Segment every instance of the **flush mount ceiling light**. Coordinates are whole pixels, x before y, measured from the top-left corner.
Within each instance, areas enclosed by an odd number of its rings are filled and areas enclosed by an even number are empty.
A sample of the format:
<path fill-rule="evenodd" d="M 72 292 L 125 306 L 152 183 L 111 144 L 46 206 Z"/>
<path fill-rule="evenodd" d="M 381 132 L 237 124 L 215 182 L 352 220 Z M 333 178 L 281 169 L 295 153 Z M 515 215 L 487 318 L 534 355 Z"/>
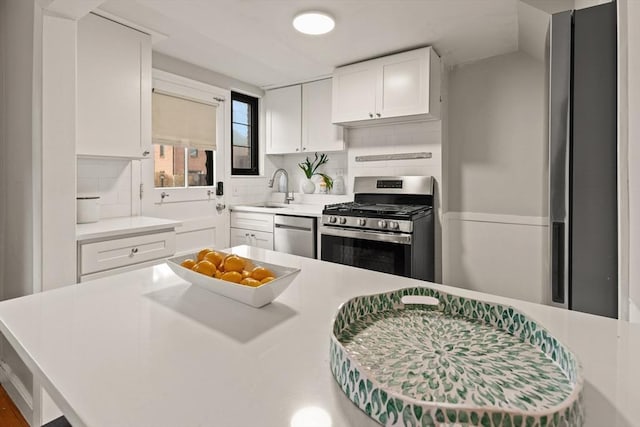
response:
<path fill-rule="evenodd" d="M 310 11 L 308 12 L 304 12 L 296 15 L 293 21 L 293 25 L 296 30 L 302 33 L 312 35 L 319 35 L 327 33 L 333 30 L 335 23 L 334 19 L 326 13 L 314 11 Z"/>

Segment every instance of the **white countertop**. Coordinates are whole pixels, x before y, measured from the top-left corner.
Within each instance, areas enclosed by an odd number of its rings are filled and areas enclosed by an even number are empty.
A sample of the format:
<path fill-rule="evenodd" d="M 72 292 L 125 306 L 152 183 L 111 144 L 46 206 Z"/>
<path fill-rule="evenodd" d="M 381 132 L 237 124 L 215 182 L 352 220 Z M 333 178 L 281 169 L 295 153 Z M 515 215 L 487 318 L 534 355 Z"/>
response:
<path fill-rule="evenodd" d="M 322 212 L 324 205 L 307 204 L 293 203 L 289 205 L 269 202 L 267 204 L 272 207 L 264 207 L 257 205 L 248 204 L 244 205 L 234 205 L 229 208 L 233 211 L 238 211 L 253 212 L 275 214 L 294 215 L 301 216 L 316 217 L 320 218 L 322 216 Z"/>
<path fill-rule="evenodd" d="M 242 427 L 256 425 L 269 427 L 308 426 L 321 424 L 295 423 L 306 414 L 317 414 L 307 421 L 318 421 L 318 411 L 331 418 L 331 427 L 377 426 L 342 394 L 329 369 L 329 342 L 332 320 L 340 304 L 354 296 L 424 284 L 449 293 L 515 306 L 546 327 L 578 355 L 584 367 L 586 426 L 626 426 L 640 425 L 640 325 L 403 278 L 245 246 L 233 250 L 244 256 L 303 269 L 298 277 L 275 302 L 258 310 L 183 282 L 165 264 L 0 303 L 0 329 L 75 427 L 130 426 L 207 426 Z"/>
<path fill-rule="evenodd" d="M 123 217 L 104 219 L 94 223 L 76 224 L 76 240 L 81 241 L 93 239 L 106 238 L 114 237 L 129 234 L 174 228 L 182 224 L 180 221 L 142 216 L 134 216 L 130 217 Z"/>

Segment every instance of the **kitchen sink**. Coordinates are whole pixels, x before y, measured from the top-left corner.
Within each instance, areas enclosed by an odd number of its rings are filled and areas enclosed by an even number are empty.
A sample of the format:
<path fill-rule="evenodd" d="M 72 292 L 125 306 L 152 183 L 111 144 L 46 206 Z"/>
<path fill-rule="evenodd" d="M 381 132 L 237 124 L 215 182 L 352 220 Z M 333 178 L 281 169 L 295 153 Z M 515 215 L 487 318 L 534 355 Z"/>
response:
<path fill-rule="evenodd" d="M 267 203 L 261 203 L 263 204 L 258 204 L 250 205 L 254 207 L 267 208 L 284 208 L 289 206 L 283 204 Z"/>

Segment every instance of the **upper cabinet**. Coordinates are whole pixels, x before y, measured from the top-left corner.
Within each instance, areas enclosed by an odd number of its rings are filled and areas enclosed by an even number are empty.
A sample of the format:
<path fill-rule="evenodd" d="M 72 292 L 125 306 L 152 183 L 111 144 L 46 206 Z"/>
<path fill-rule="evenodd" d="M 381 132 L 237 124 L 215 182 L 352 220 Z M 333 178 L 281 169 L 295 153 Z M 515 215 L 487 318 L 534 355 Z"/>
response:
<path fill-rule="evenodd" d="M 343 128 L 332 124 L 331 119 L 332 97 L 332 83 L 331 79 L 323 80 L 302 84 L 302 145 L 301 147 L 303 151 L 338 151 L 344 149 Z"/>
<path fill-rule="evenodd" d="M 265 96 L 266 124 L 266 154 L 281 154 L 322 151 L 338 151 L 344 149 L 343 130 L 331 123 L 331 104 L 332 88 L 331 79 L 317 81 L 268 91 Z"/>
<path fill-rule="evenodd" d="M 78 22 L 78 126 L 77 155 L 92 157 L 146 158 L 151 157 L 151 39 L 149 35 L 92 14 L 89 14 Z"/>
<path fill-rule="evenodd" d="M 440 116 L 440 59 L 431 46 L 411 51 L 337 68 L 333 75 L 333 93 L 332 122 L 345 126 L 360 126 L 405 121 L 437 120 Z"/>
<path fill-rule="evenodd" d="M 267 154 L 278 154 L 289 153 L 300 151 L 301 147 L 302 94 L 300 85 L 296 85 L 267 91 L 265 95 L 266 123 L 266 150 Z"/>

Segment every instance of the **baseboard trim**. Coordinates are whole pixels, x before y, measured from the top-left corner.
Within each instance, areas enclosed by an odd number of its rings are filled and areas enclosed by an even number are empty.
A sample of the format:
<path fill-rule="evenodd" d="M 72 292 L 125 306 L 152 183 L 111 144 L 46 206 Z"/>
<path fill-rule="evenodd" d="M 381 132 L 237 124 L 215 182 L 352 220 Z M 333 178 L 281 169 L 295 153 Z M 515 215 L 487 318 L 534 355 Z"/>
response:
<path fill-rule="evenodd" d="M 3 361 L 0 361 L 0 381 L 7 393 L 26 420 L 32 420 L 33 416 L 33 398 L 19 378 L 14 374 L 10 366 Z"/>
<path fill-rule="evenodd" d="M 549 221 L 547 217 L 494 214 L 473 212 L 448 212 L 444 214 L 445 220 L 450 221 L 490 222 L 491 223 L 508 224 L 545 227 L 549 225 Z"/>

